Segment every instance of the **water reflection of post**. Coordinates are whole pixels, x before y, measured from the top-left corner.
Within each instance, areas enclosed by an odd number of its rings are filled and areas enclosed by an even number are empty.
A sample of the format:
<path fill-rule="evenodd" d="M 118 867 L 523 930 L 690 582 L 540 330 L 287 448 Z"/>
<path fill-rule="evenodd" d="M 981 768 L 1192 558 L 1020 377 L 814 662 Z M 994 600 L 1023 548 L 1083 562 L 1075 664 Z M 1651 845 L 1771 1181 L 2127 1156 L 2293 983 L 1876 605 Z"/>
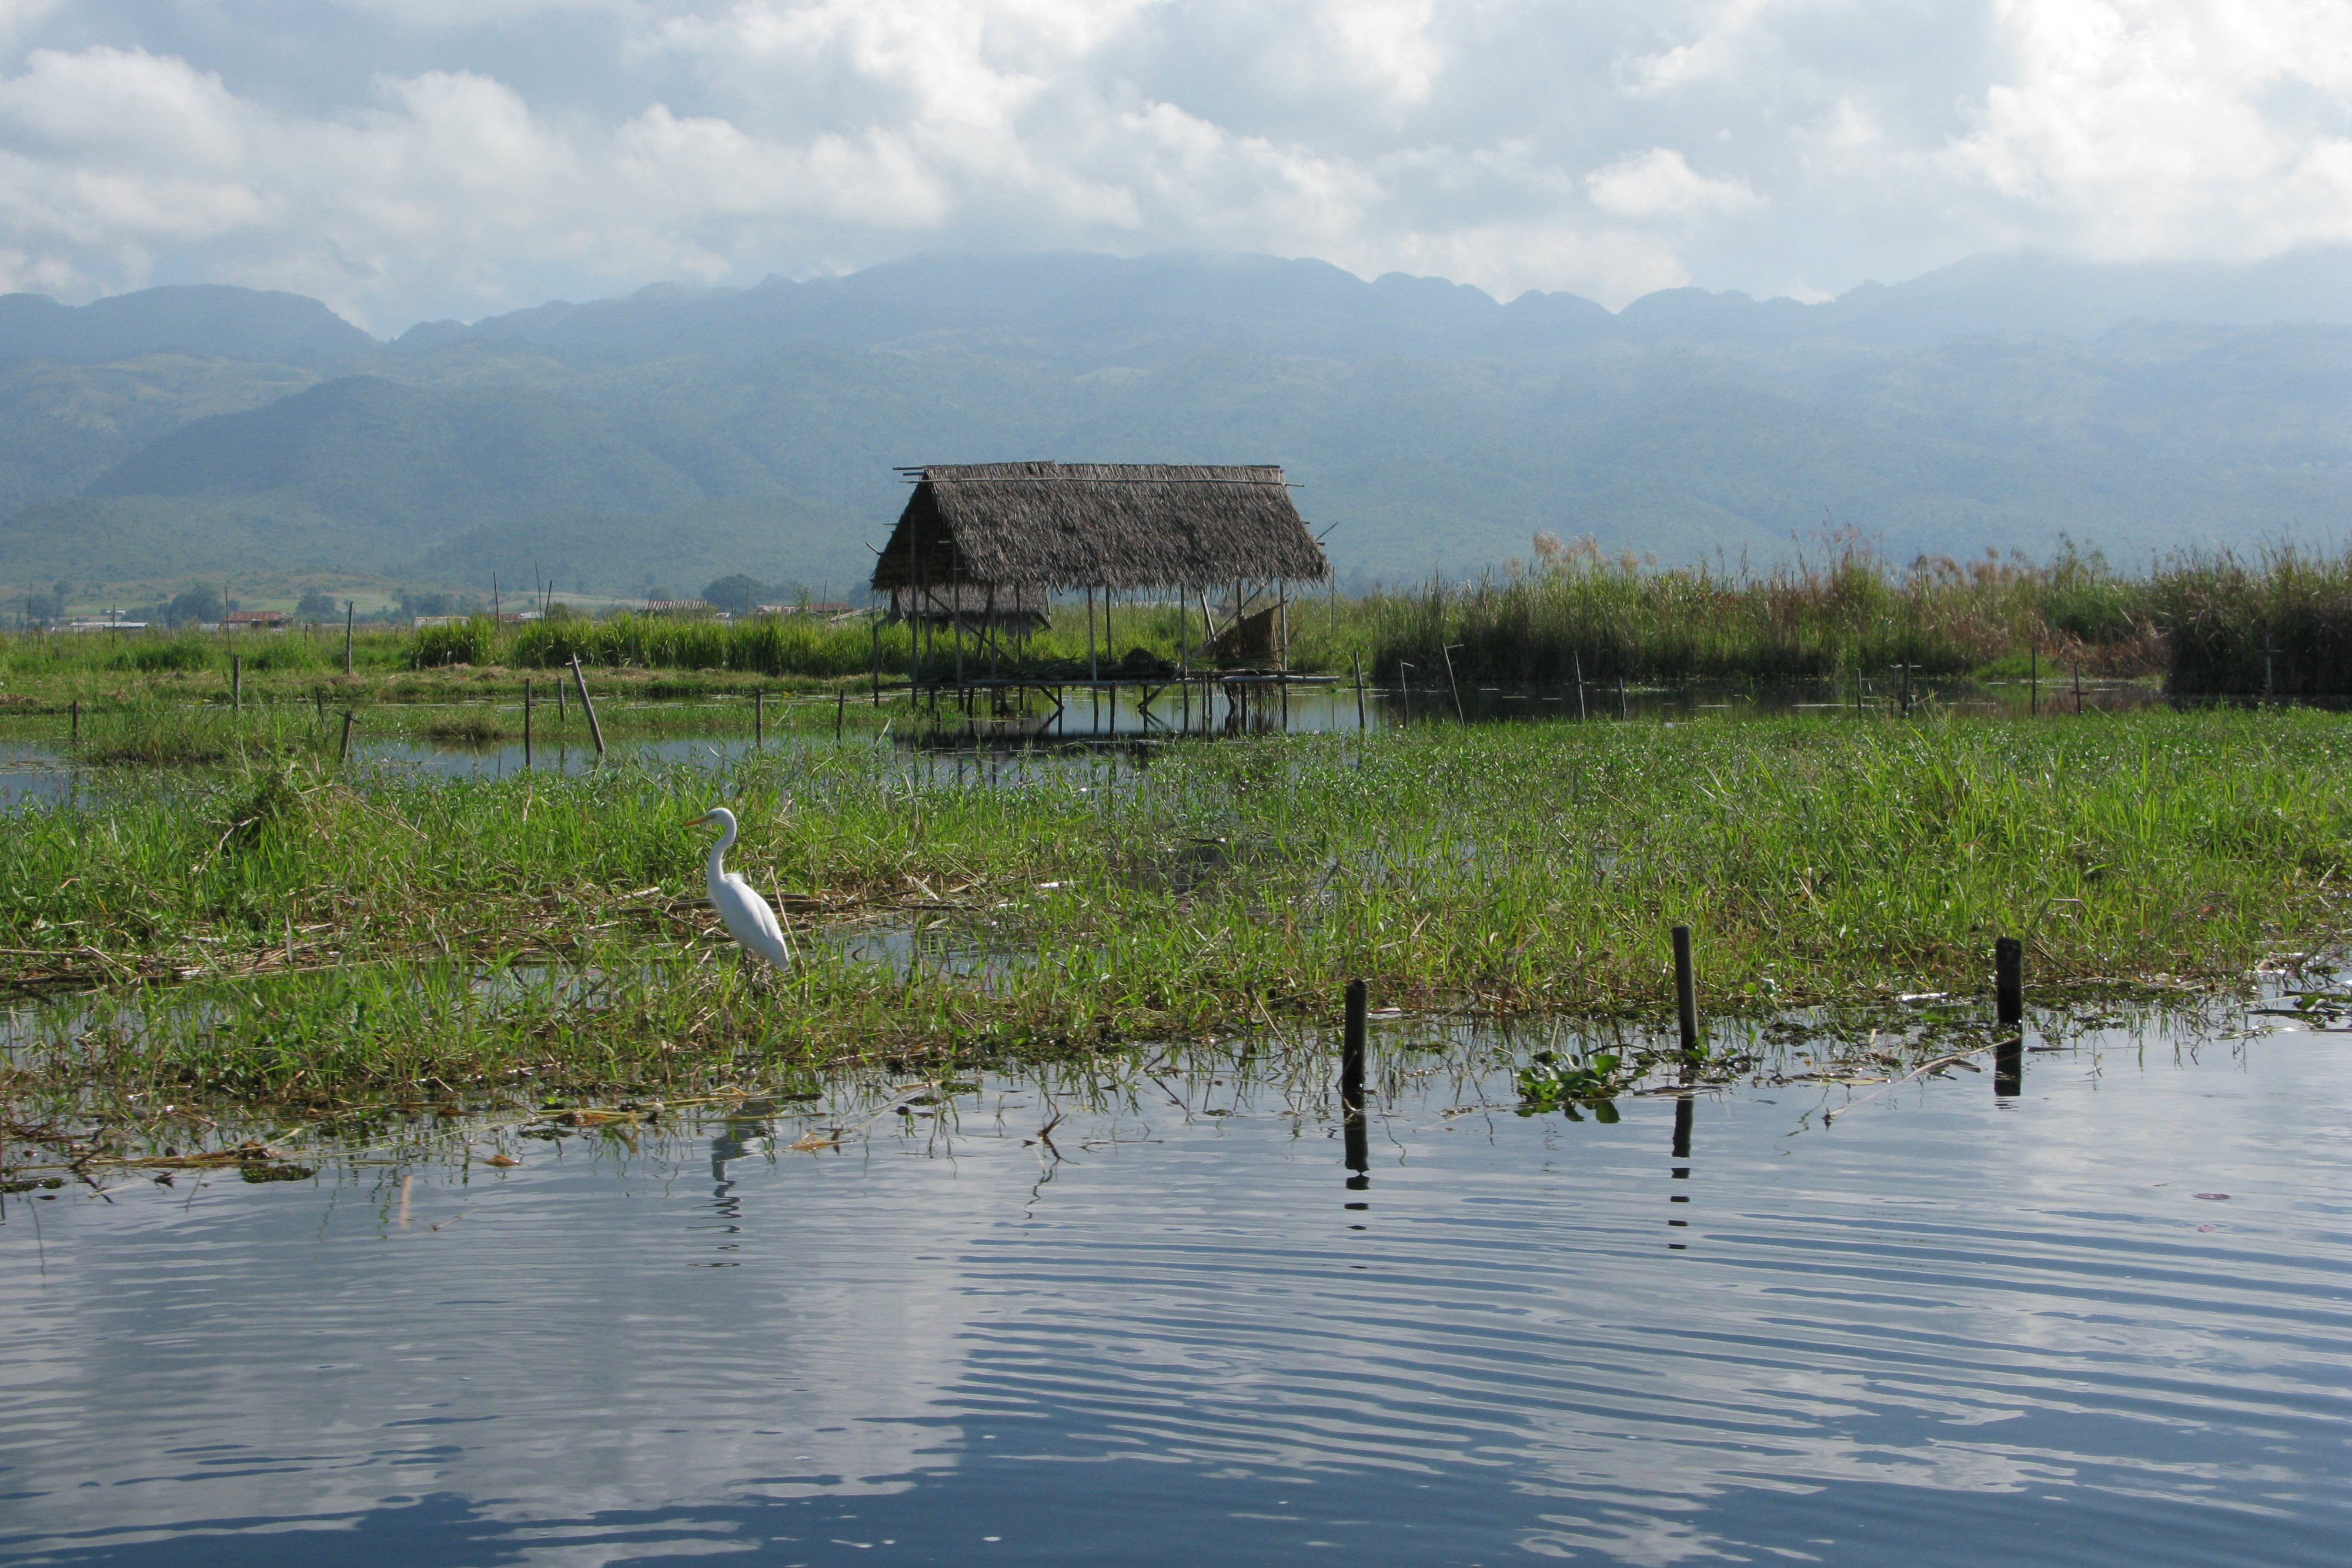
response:
<path fill-rule="evenodd" d="M 1340 1096 L 1343 1123 L 1345 1167 L 1351 1173 L 1345 1183 L 1349 1191 L 1369 1189 L 1369 1160 L 1363 1080 L 1366 1051 L 1368 988 L 1365 980 L 1351 980 L 1346 994 L 1345 1028 L 1340 1081 Z"/>
<path fill-rule="evenodd" d="M 1676 1160 L 1689 1160 L 1692 1153 L 1692 1137 L 1695 1120 L 1695 1099 L 1690 1093 L 1676 1096 L 1673 1135 L 1672 1153 Z M 1671 1168 L 1672 1178 L 1678 1181 L 1688 1181 L 1692 1168 L 1687 1165 L 1678 1165 Z M 1678 1192 L 1670 1196 L 1669 1204 L 1688 1204 L 1690 1199 L 1687 1192 Z M 1686 1228 L 1689 1223 L 1686 1218 L 1671 1218 L 1667 1223 L 1669 1228 Z M 1686 1242 L 1669 1242 L 1669 1249 L 1687 1249 Z"/>
<path fill-rule="evenodd" d="M 1998 1031 L 1995 1048 L 1994 1092 L 1997 1098 L 2013 1097 L 2021 1093 L 2022 1047 L 2022 945 L 2020 939 L 2003 936 L 1996 941 L 1996 988 Z"/>

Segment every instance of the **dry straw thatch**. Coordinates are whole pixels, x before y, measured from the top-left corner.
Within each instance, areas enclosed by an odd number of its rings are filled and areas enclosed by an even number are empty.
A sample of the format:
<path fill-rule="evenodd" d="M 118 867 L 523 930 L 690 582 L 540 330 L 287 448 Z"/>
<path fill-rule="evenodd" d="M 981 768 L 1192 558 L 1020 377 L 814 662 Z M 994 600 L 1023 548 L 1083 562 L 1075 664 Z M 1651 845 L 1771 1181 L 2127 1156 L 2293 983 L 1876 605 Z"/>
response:
<path fill-rule="evenodd" d="M 1329 565 L 1291 501 L 1280 467 L 1267 465 L 1081 465 L 1031 462 L 928 467 L 911 471 L 917 486 L 876 567 L 872 587 L 884 592 L 919 579 L 925 586 L 955 582 L 1042 585 L 1057 589 L 1205 589 L 1242 580 L 1326 580 Z"/>

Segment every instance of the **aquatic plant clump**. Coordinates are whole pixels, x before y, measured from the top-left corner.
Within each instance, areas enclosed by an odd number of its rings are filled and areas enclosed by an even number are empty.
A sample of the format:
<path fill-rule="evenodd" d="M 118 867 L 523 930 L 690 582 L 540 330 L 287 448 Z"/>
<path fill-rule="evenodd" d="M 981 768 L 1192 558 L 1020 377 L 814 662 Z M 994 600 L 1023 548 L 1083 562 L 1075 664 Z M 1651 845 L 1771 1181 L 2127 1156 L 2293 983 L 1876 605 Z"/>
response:
<path fill-rule="evenodd" d="M 531 1073 L 609 1085 L 687 1082 L 741 1061 L 781 1065 L 867 1056 L 1056 1051 L 1326 1023 L 1348 978 L 1368 977 L 1381 1004 L 1497 1016 L 1663 1017 L 1669 1002 L 1667 926 L 1695 927 L 1702 1009 L 1716 1018 L 1986 989 L 1995 936 L 2024 939 L 2032 985 L 2221 983 L 2268 956 L 2332 942 L 2352 830 L 2352 734 L 2326 714 L 2159 713 L 2044 723 L 1827 718 L 1517 727 L 1237 739 L 1044 764 L 1014 783 L 975 786 L 930 758 L 862 745 L 754 755 L 725 775 L 623 764 L 581 778 L 436 779 L 280 757 L 202 780 L 138 783 L 24 816 L 0 845 L 0 979 L 26 995 L 74 993 L 70 1027 L 16 1056 L 12 1082 L 128 1073 L 252 1094 Z M 788 977 L 748 974 L 701 900 L 699 816 L 719 794 L 744 823 L 731 863 L 783 910 L 799 959 Z"/>

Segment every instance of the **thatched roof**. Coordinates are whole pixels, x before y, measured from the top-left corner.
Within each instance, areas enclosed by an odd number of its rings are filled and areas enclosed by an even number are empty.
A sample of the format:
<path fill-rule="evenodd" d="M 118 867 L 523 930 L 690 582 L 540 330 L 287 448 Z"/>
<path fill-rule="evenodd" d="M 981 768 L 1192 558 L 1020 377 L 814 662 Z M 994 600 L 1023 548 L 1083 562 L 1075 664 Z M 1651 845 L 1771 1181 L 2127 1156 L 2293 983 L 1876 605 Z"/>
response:
<path fill-rule="evenodd" d="M 1032 462 L 932 466 L 908 471 L 917 486 L 877 565 L 872 586 L 883 591 L 909 583 L 919 564 L 923 583 L 969 582 L 1124 589 L 1207 588 L 1244 580 L 1325 580 L 1330 566 L 1292 503 L 1280 467 L 1268 465 L 1076 465 Z"/>
<path fill-rule="evenodd" d="M 910 586 L 890 591 L 888 619 L 894 622 L 919 618 L 943 623 L 960 619 L 969 623 L 1016 624 L 1040 626 L 1050 623 L 1047 589 L 1038 584 L 931 583 L 928 580 L 919 591 Z"/>

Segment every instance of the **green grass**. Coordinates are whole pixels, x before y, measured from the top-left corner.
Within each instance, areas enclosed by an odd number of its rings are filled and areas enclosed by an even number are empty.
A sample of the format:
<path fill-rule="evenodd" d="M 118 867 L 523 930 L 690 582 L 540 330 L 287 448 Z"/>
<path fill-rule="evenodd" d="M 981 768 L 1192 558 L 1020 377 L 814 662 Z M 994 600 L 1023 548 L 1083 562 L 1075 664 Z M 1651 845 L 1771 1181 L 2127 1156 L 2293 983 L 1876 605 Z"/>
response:
<path fill-rule="evenodd" d="M 1311 591 L 1291 602 L 1289 652 L 1294 669 L 1395 680 L 1407 664 L 1435 682 L 1449 654 L 1462 681 L 1543 683 L 1818 680 L 1908 665 L 1926 676 L 2015 676 L 2030 664 L 2105 676 L 2163 675 L 2181 693 L 2352 695 L 2352 553 L 2335 558 L 2279 547 L 2245 562 L 2230 556 L 2174 556 L 2147 576 L 2126 577 L 2070 546 L 2045 564 L 2016 557 L 1885 563 L 1853 537 L 1831 538 L 1822 558 L 1757 572 L 1732 566 L 1668 570 L 1539 536 L 1538 558 L 1487 580 L 1341 597 Z M 243 658 L 246 690 L 258 701 L 294 700 L 330 688 L 342 700 L 420 701 L 470 689 L 514 693 L 526 676 L 551 677 L 576 656 L 603 681 L 704 693 L 856 685 L 877 667 L 886 680 L 903 680 L 915 664 L 908 628 L 789 617 L 736 623 L 625 614 L 497 626 L 486 616 L 463 624 L 360 633 L 347 677 L 337 630 L 250 635 L 33 636 L 0 638 L 0 704 L 47 708 L 134 696 L 226 702 L 231 654 Z M 1203 615 L 1196 601 L 1115 604 L 1095 632 L 1094 661 L 1108 666 L 1138 649 L 1157 659 L 1200 658 Z M 1047 627 L 1013 649 L 1009 670 L 1072 679 L 1090 668 L 1086 611 L 1065 602 Z M 953 637 L 930 638 L 923 671 L 943 676 L 956 665 Z M 978 674 L 982 656 L 971 648 L 964 667 Z"/>
<path fill-rule="evenodd" d="M 1704 1008 L 1760 1018 L 1807 1006 L 1864 1006 L 1911 990 L 1984 991 L 1996 935 L 2025 937 L 2032 984 L 2230 982 L 2264 956 L 2332 943 L 2352 832 L 2352 729 L 2325 714 L 2152 714 L 2032 722 L 1815 718 L 1451 728 L 1171 745 L 1149 763 L 1048 770 L 1025 786 L 971 789 L 887 748 L 814 747 L 750 758 L 728 778 L 623 765 L 583 778 L 438 780 L 326 768 L 296 755 L 177 784 L 125 779 L 107 800 L 26 813 L 0 844 L 0 978 L 30 989 L 81 988 L 72 1021 L 12 1069 L 10 1093 L 82 1082 L 299 1099 L 509 1080 L 661 1090 L 843 1059 L 1045 1052 L 1328 1021 L 1347 977 L 1370 977 L 1379 1003 L 1507 1016 L 1661 1017 L 1673 923 L 1696 928 Z M 803 962 L 781 981 L 748 973 L 699 903 L 700 810 L 723 796 L 747 822 L 733 864 L 785 896 Z M 858 958 L 855 937 L 921 926 L 930 956 L 908 967 Z"/>

